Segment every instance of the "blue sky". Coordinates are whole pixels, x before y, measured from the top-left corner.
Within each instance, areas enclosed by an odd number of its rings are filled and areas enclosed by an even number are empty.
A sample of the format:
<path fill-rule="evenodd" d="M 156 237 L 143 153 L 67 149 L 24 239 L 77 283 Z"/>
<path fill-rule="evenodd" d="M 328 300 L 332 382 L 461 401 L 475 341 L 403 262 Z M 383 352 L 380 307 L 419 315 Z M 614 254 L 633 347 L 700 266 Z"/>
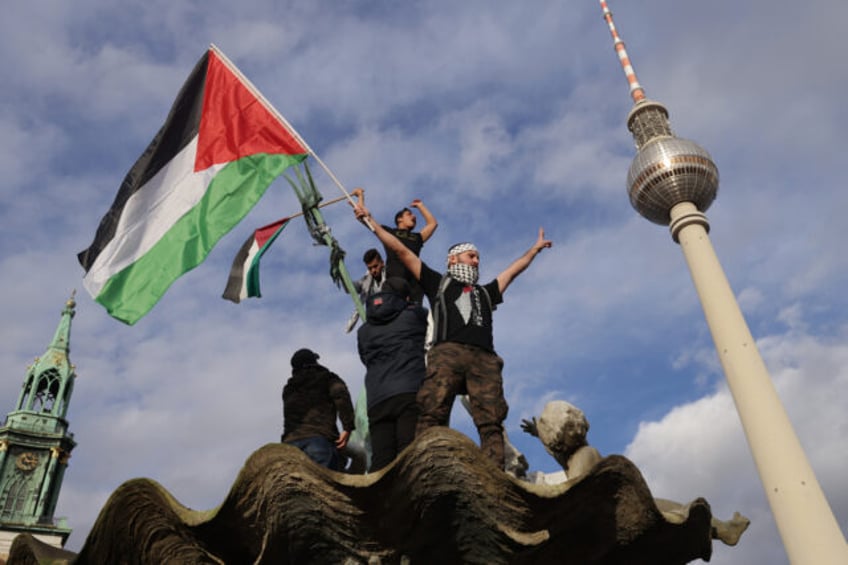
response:
<path fill-rule="evenodd" d="M 555 243 L 512 285 L 496 315 L 495 345 L 504 360 L 509 434 L 535 470 L 554 471 L 557 464 L 518 425 L 553 399 L 565 399 L 584 409 L 591 423 L 590 441 L 605 454 L 624 453 L 639 465 L 656 496 L 686 501 L 704 495 L 720 518 L 739 510 L 754 521 L 737 548 L 716 545 L 712 563 L 784 564 L 786 560 L 681 252 L 666 230 L 639 217 L 629 205 L 624 179 L 635 150 L 624 123 L 632 102 L 597 3 L 474 1 L 220 2 L 53 2 L 11 3 L 0 23 L 0 179 L 0 332 L 0 413 L 13 409 L 27 366 L 48 344 L 71 289 L 79 289 L 70 353 L 79 374 L 68 418 L 77 441 L 56 512 L 75 528 L 67 547 L 78 550 L 107 495 L 128 478 L 153 477 L 190 508 L 211 509 L 224 498 L 243 461 L 255 448 L 280 438 L 280 393 L 293 351 L 308 345 L 358 393 L 363 375 L 353 336 L 342 333 L 353 303 L 330 282 L 327 249 L 313 246 L 302 222 L 289 227 L 263 261 L 263 298 L 236 306 L 220 299 L 231 260 L 251 230 L 299 209 L 288 184 L 278 180 L 246 220 L 223 239 L 204 264 L 177 281 L 153 311 L 132 328 L 113 320 L 84 292 L 75 253 L 88 246 L 124 175 L 161 125 L 182 82 L 210 42 L 220 47 L 294 126 L 347 187 L 364 186 L 372 213 L 386 222 L 413 198 L 422 198 L 441 223 L 421 256 L 439 267 L 450 243 L 474 240 L 482 252 L 481 277 L 489 280 L 533 243 L 539 225 Z M 840 230 L 848 198 L 844 176 L 847 76 L 840 54 L 841 22 L 848 21 L 848 5 L 832 0 L 793 3 L 642 1 L 609 4 L 647 96 L 666 104 L 675 133 L 710 150 L 722 176 L 717 200 L 708 211 L 712 240 L 794 425 L 844 533 L 848 528 L 848 443 L 848 321 L 845 314 L 848 265 Z M 361 252 L 378 242 L 341 203 L 323 211 L 355 274 L 361 274 Z M 453 425 L 478 439 L 458 406 Z M 340 194 L 324 174 L 318 183 L 327 200 Z"/>

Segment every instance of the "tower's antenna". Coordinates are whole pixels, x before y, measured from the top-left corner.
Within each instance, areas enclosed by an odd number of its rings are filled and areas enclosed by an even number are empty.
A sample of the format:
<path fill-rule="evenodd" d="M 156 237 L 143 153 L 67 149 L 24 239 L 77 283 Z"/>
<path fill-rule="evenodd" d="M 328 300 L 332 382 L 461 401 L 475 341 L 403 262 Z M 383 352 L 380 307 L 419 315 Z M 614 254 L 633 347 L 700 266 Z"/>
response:
<path fill-rule="evenodd" d="M 788 556 L 793 565 L 835 565 L 848 563 L 848 546 L 789 420 L 709 239 L 709 226 L 705 212 L 715 198 L 718 187 L 718 171 L 708 152 L 693 142 L 678 138 L 671 132 L 666 107 L 646 98 L 615 26 L 606 0 L 600 0 L 603 16 L 609 27 L 620 62 L 628 81 L 634 104 L 626 123 L 634 137 L 637 153 L 628 172 L 627 185 L 631 204 L 647 220 L 670 227 L 671 235 L 681 246 L 691 274 L 758 471 Z"/>
<path fill-rule="evenodd" d="M 609 27 L 620 62 L 630 87 L 630 92 L 634 105 L 627 119 L 627 125 L 633 136 L 638 152 L 629 170 L 627 183 L 631 204 L 646 219 L 662 225 L 669 225 L 671 208 L 682 202 L 692 202 L 700 212 L 704 212 L 716 198 L 719 182 L 718 170 L 707 151 L 694 142 L 676 137 L 671 130 L 666 109 L 661 103 L 648 99 L 636 76 L 623 42 L 618 34 L 610 11 L 605 0 L 600 0 L 604 18 Z"/>
<path fill-rule="evenodd" d="M 634 103 L 638 103 L 646 97 L 643 89 L 639 83 L 625 48 L 625 44 L 619 37 L 613 21 L 612 14 L 607 5 L 606 0 L 600 0 L 604 18 L 607 23 L 614 42 L 614 47 L 619 58 L 623 70 L 630 86 L 630 93 Z"/>

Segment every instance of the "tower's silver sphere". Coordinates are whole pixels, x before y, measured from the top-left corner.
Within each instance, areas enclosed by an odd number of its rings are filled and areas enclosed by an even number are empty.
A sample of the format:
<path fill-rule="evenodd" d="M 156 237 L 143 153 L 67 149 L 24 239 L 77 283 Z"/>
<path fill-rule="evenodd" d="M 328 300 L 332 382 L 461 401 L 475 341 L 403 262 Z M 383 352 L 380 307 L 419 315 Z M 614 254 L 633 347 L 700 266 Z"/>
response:
<path fill-rule="evenodd" d="M 661 136 L 650 140 L 640 148 L 629 169 L 627 183 L 631 204 L 641 215 L 652 222 L 662 225 L 668 225 L 670 221 L 670 209 L 681 202 L 691 202 L 702 212 L 706 211 L 716 197 L 719 183 L 718 170 L 707 151 L 691 141 L 671 136 Z"/>

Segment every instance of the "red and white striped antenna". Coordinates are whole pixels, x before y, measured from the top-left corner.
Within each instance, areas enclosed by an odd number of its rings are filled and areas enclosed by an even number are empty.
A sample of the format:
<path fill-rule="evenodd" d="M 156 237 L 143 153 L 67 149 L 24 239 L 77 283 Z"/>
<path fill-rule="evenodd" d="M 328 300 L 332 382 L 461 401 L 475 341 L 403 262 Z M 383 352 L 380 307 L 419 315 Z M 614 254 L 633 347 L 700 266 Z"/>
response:
<path fill-rule="evenodd" d="M 626 50 L 624 42 L 620 38 L 613 22 L 612 13 L 608 7 L 606 0 L 600 0 L 600 4 L 603 11 L 603 16 L 608 25 L 612 37 L 614 42 L 614 47 L 630 87 L 630 95 L 634 102 L 637 103 L 646 98 L 644 91 L 639 83 Z"/>

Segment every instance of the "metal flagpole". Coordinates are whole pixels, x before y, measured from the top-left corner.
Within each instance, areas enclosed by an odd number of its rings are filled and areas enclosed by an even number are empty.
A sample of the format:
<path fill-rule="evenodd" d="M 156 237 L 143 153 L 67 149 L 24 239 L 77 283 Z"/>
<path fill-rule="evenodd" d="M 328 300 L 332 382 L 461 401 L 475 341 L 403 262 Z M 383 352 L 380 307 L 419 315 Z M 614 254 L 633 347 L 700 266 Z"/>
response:
<path fill-rule="evenodd" d="M 345 196 L 341 196 L 326 202 L 323 202 L 317 205 L 317 208 L 323 208 L 328 206 L 349 199 Z M 292 214 L 286 218 L 290 218 L 289 219 L 297 217 L 304 216 L 304 212 L 303 211 Z"/>

